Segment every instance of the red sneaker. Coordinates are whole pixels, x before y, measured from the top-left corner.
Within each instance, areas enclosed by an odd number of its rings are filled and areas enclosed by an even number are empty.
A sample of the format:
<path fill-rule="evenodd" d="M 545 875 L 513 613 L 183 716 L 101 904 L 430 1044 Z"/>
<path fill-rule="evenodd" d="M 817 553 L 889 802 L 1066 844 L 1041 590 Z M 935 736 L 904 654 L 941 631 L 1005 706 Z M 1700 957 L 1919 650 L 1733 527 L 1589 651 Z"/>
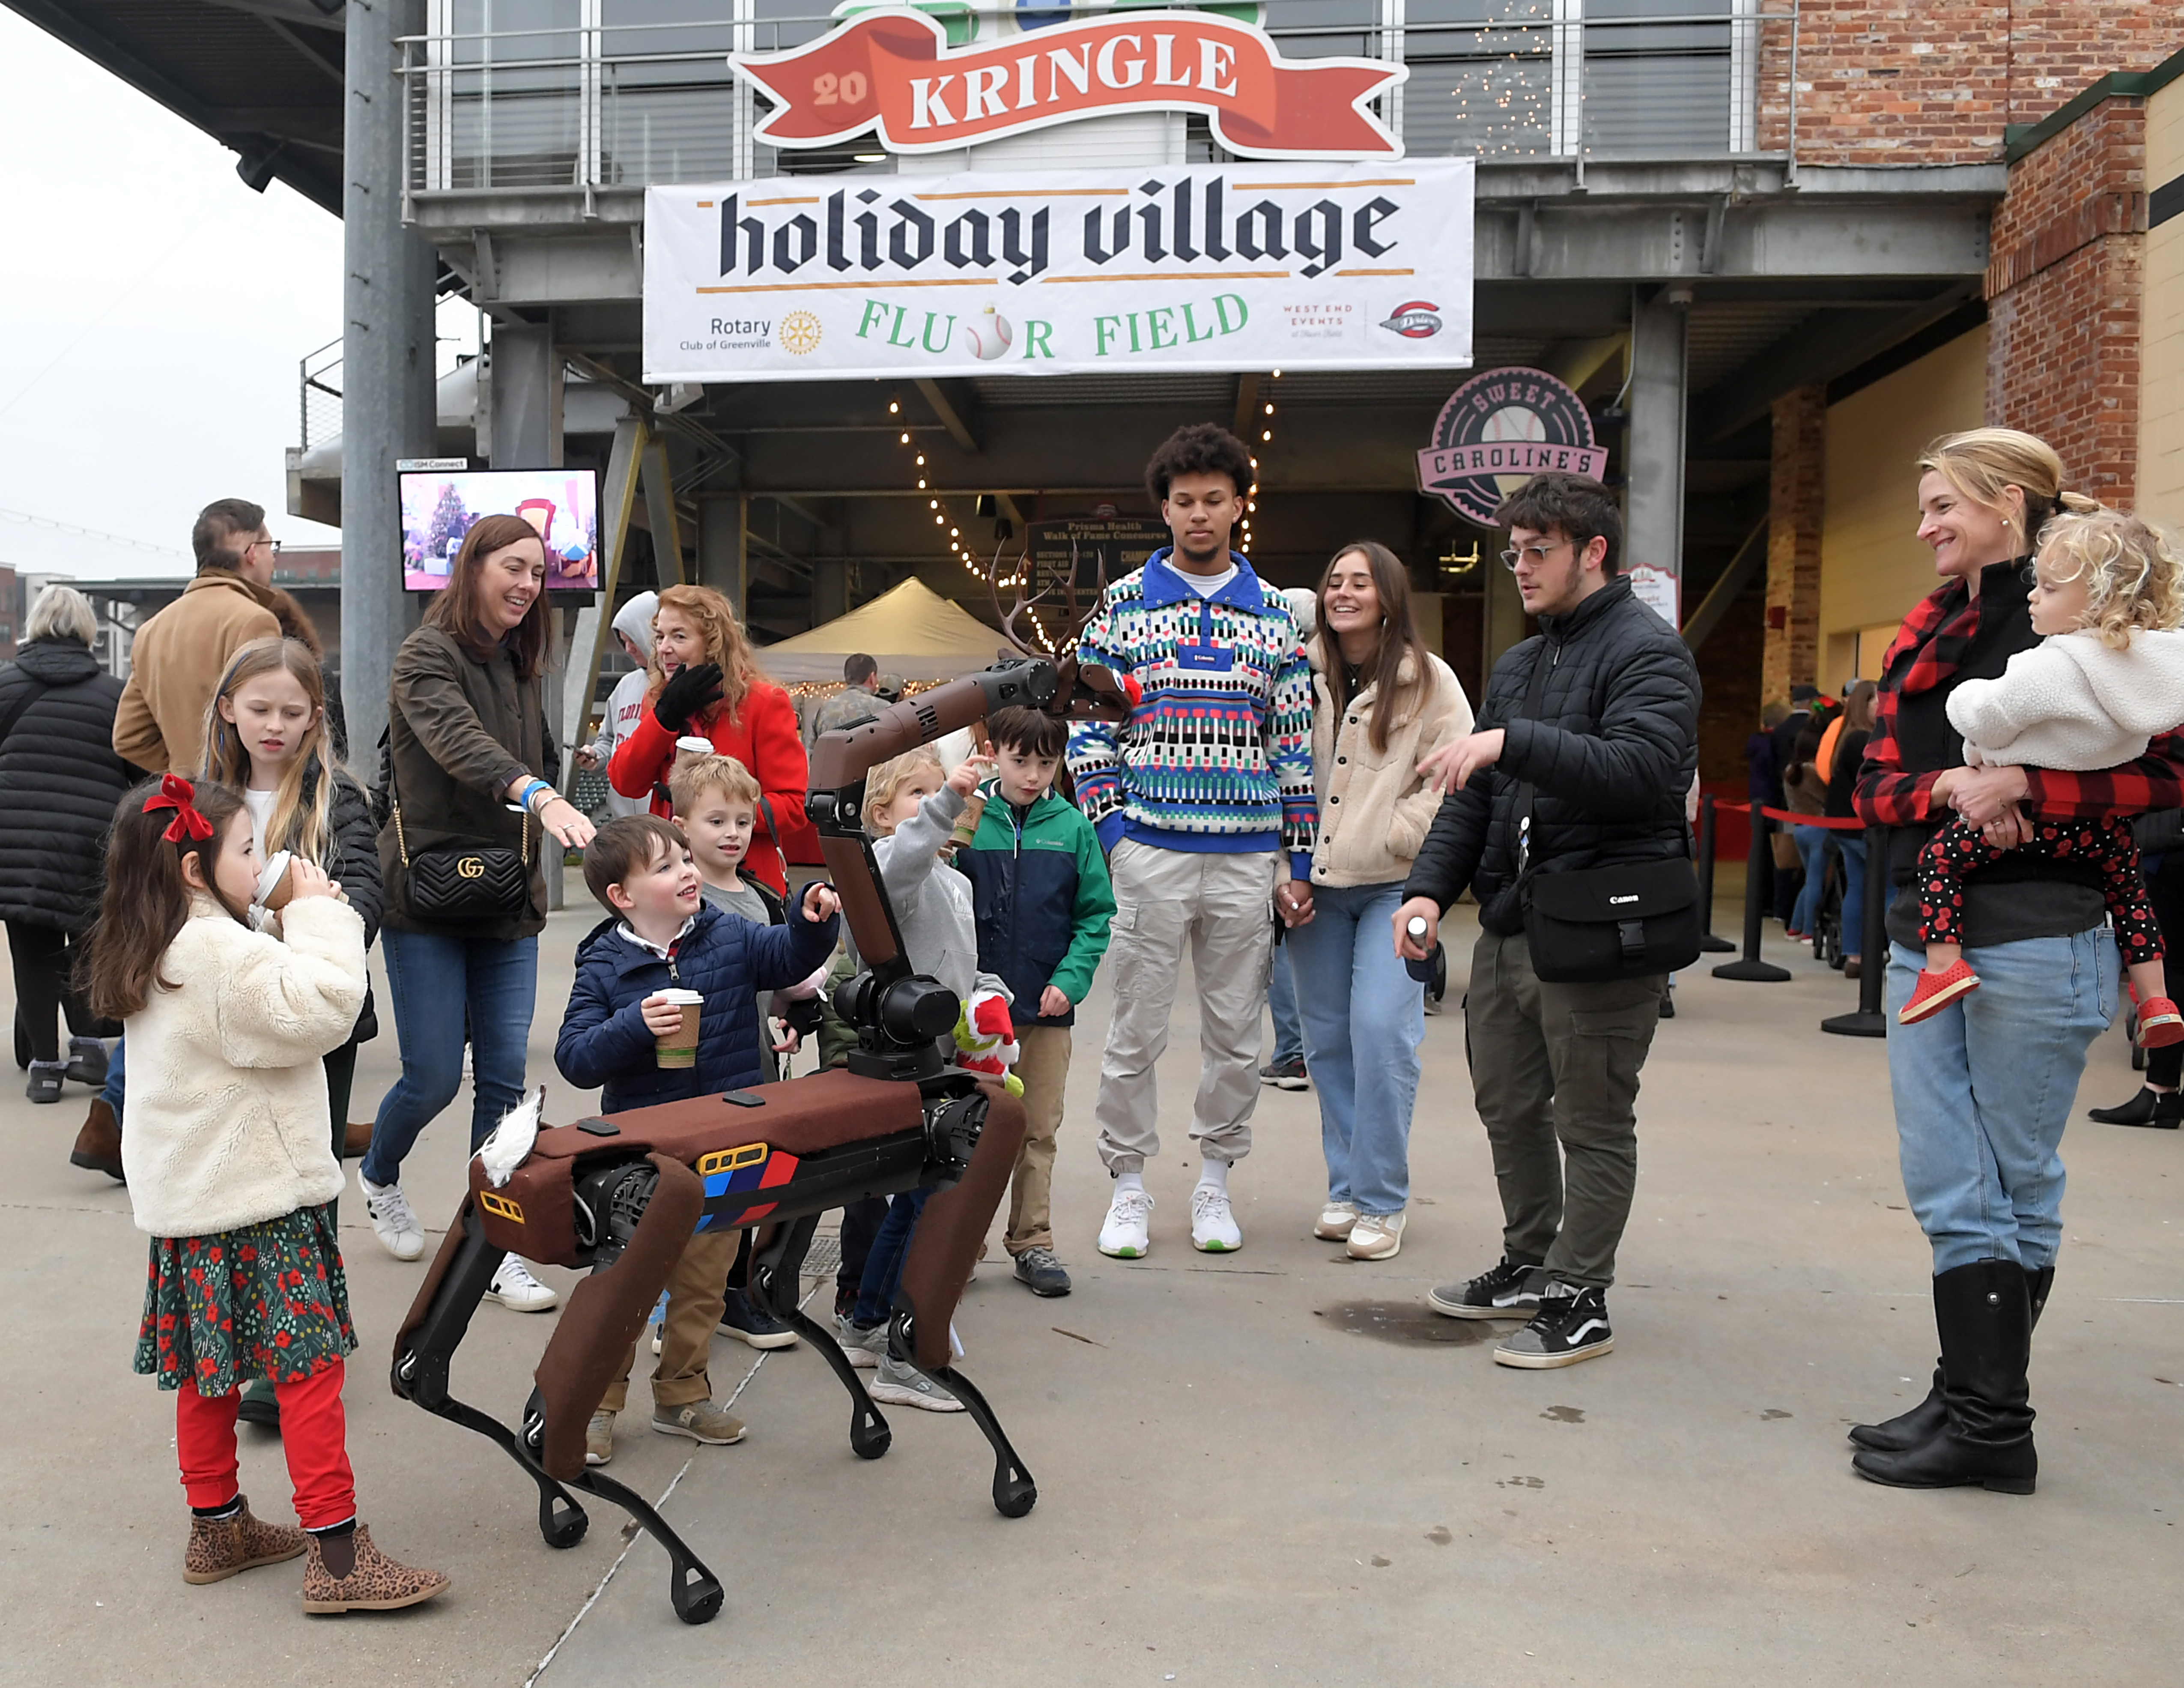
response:
<path fill-rule="evenodd" d="M 2184 1015 L 2171 999 L 2160 995 L 2139 1005 L 2137 1017 L 2138 1036 L 2142 1047 L 2156 1048 L 2184 1041 Z"/>
<path fill-rule="evenodd" d="M 1898 1013 L 1898 1022 L 1908 1026 L 1931 1017 L 1947 1006 L 1980 987 L 1981 980 L 1961 956 L 1951 967 L 1939 973 L 1922 969 L 1919 974 L 1914 993 Z M 2180 1036 L 2184 1036 L 2184 1026 L 2180 1026 Z"/>

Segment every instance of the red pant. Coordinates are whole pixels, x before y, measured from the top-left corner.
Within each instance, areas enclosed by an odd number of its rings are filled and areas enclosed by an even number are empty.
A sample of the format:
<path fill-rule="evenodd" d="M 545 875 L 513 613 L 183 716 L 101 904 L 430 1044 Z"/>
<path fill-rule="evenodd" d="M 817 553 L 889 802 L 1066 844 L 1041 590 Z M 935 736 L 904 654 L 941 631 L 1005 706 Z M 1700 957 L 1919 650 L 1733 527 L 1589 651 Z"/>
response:
<path fill-rule="evenodd" d="M 304 1381 L 276 1384 L 282 1438 L 298 1521 L 307 1530 L 339 1524 L 355 1516 L 353 1471 L 345 1451 L 345 1415 L 341 1396 L 345 1368 L 338 1361 Z M 202 1396 L 191 1381 L 185 1381 L 176 1395 L 177 1452 L 187 1500 L 192 1507 L 222 1507 L 238 1494 L 236 1428 L 241 1392 L 213 1397 Z"/>

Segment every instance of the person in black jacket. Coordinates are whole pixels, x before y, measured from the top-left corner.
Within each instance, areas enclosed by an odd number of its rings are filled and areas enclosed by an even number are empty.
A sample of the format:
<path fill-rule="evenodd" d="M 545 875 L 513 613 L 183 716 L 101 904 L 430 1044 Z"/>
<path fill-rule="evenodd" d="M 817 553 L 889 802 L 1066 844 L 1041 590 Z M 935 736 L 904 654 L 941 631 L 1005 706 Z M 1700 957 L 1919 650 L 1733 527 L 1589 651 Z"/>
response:
<path fill-rule="evenodd" d="M 5 922 L 14 970 L 19 1029 L 31 1056 L 27 1095 L 33 1103 L 58 1103 L 64 1077 L 97 1088 L 106 1082 L 108 1052 L 73 975 L 83 940 L 98 913 L 106 836 L 117 803 L 142 774 L 114 753 L 111 739 L 123 682 L 101 668 L 91 649 L 98 628 L 90 602 L 73 588 L 56 584 L 42 592 L 31 610 L 17 660 L 0 670 L 0 921 Z M 120 1178 L 118 1138 L 109 1151 L 71 1159 Z M 66 1059 L 61 1056 L 58 1021 L 64 1013 L 70 1033 Z"/>
<path fill-rule="evenodd" d="M 1577 984 L 1541 982 L 1531 965 L 1523 910 L 1529 877 L 1680 856 L 1687 851 L 1684 800 L 1696 770 L 1700 681 L 1680 637 L 1617 577 L 1622 524 L 1611 495 L 1592 479 L 1553 471 L 1533 477 L 1496 512 L 1511 536 L 1503 556 L 1541 631 L 1496 663 L 1474 731 L 1420 764 L 1449 791 L 1414 864 L 1394 921 L 1398 953 L 1420 961 L 1432 953 L 1442 914 L 1468 885 L 1479 897 L 1481 929 L 1465 1006 L 1476 1106 L 1490 1141 L 1505 1216 L 1503 1260 L 1480 1277 L 1432 1290 L 1431 1306 L 1452 1318 L 1529 1320 L 1493 1351 L 1496 1362 L 1529 1369 L 1565 1366 L 1606 1352 L 1613 1344 L 1604 1302 L 1636 1179 L 1635 1098 L 1666 983 L 1665 975 Z"/>

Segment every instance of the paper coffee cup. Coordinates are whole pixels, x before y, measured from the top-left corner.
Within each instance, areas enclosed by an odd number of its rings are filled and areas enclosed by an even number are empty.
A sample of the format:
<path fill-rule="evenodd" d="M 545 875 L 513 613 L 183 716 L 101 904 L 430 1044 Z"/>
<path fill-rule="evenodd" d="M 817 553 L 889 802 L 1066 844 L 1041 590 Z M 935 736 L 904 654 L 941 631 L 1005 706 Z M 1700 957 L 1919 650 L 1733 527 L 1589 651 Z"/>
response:
<path fill-rule="evenodd" d="M 688 1068 L 694 1066 L 699 1041 L 700 1010 L 704 999 L 701 993 L 685 989 L 671 989 L 654 994 L 682 1008 L 681 1025 L 676 1032 L 659 1036 L 656 1041 L 656 1065 L 662 1068 Z"/>
<path fill-rule="evenodd" d="M 272 912 L 279 912 L 290 901 L 292 892 L 292 852 L 282 850 L 276 853 L 265 864 L 259 877 L 254 900 L 257 905 Z"/>
<path fill-rule="evenodd" d="M 715 746 L 710 739 L 698 735 L 684 735 L 677 738 L 673 766 L 677 772 L 692 759 L 715 754 Z"/>
<path fill-rule="evenodd" d="M 974 790 L 965 800 L 964 809 L 951 833 L 950 844 L 958 849 L 970 847 L 981 821 L 988 799 L 982 791 Z"/>

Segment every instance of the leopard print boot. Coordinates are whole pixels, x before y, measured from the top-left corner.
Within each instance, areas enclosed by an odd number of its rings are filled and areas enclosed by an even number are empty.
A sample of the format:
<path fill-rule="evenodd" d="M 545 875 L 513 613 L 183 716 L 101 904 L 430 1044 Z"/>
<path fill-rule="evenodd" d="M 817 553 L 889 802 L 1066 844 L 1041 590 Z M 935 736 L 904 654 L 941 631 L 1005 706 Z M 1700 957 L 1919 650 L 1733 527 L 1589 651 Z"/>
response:
<path fill-rule="evenodd" d="M 185 1556 L 184 1580 L 192 1585 L 214 1583 L 253 1568 L 292 1560 L 307 1552 L 308 1540 L 301 1529 L 269 1524 L 255 1518 L 249 1510 L 247 1496 L 238 1496 L 238 1511 L 231 1518 L 217 1520 L 193 1518 Z"/>
<path fill-rule="evenodd" d="M 326 1544 L 318 1536 L 310 1536 L 303 1588 L 303 1610 L 315 1613 L 339 1613 L 354 1610 L 392 1610 L 421 1603 L 437 1596 L 449 1587 L 449 1578 L 437 1571 L 406 1566 L 384 1555 L 373 1543 L 367 1526 L 359 1523 L 348 1543 L 354 1558 L 346 1574 L 337 1577 L 326 1563 Z"/>

